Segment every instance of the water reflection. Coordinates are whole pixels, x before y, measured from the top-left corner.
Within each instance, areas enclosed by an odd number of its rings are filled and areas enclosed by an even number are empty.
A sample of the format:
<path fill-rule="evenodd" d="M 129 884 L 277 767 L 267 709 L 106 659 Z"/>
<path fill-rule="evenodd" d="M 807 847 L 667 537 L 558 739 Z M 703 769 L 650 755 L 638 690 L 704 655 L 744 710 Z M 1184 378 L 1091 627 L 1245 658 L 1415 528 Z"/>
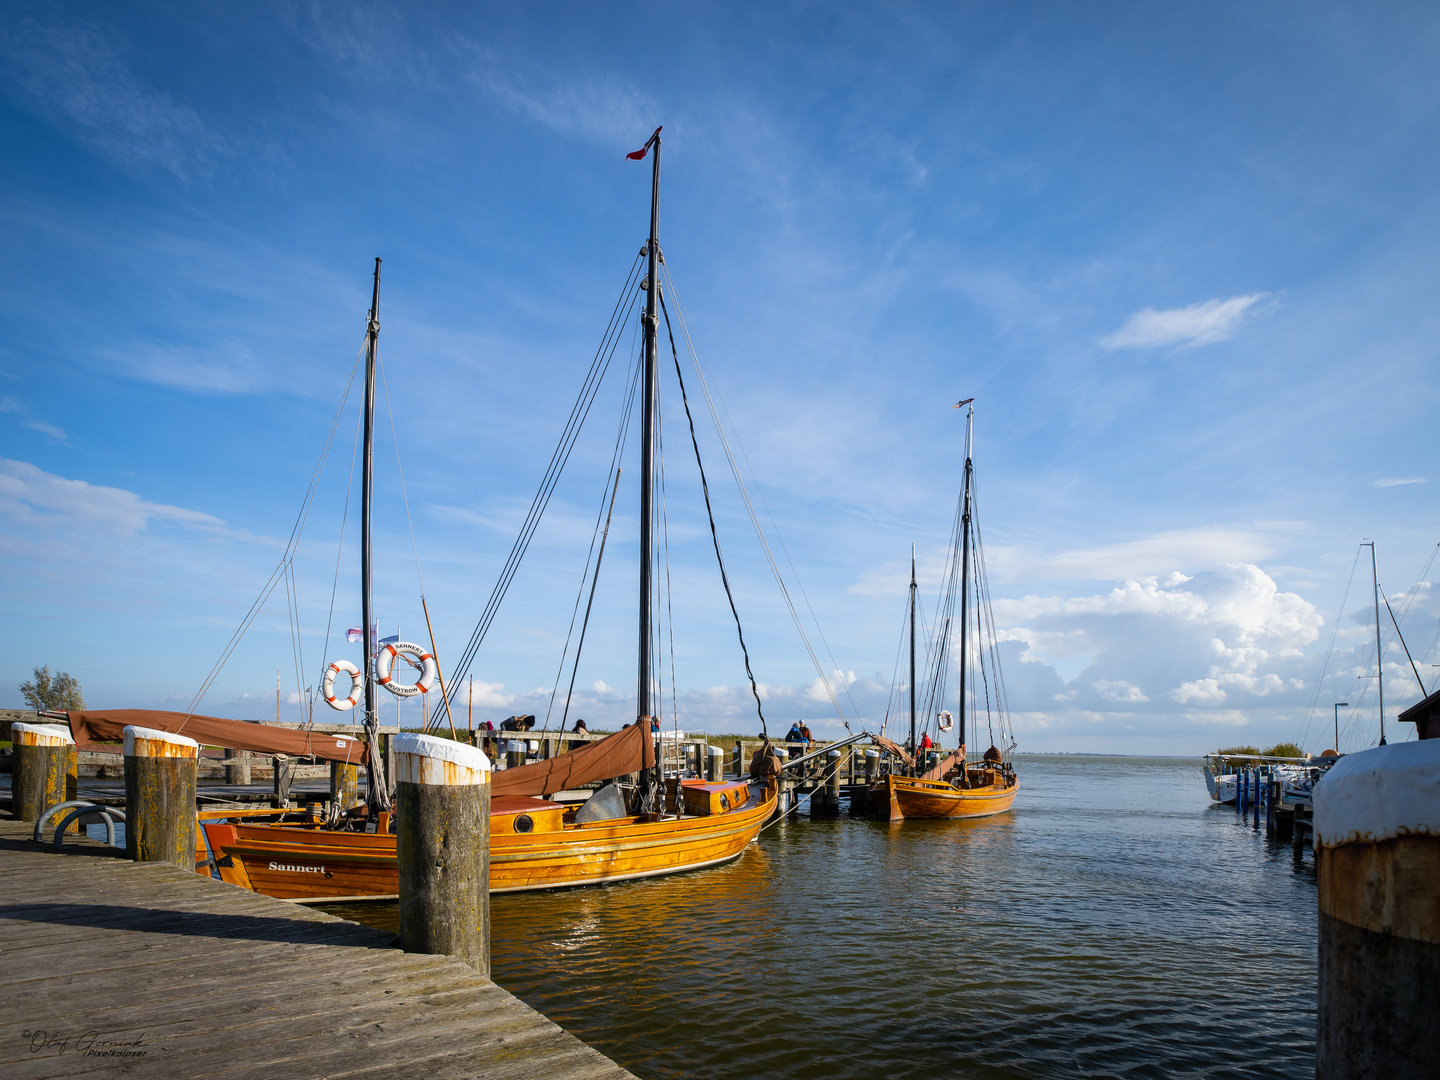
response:
<path fill-rule="evenodd" d="M 496 981 L 643 1077 L 789 1077 L 1294 1076 L 1313 1070 L 1315 895 L 1309 859 L 1296 868 L 1287 845 L 1266 844 L 1229 809 L 1211 805 L 1193 761 L 1026 757 L 1021 795 L 1012 814 L 977 821 L 884 823 L 796 818 L 767 830 L 739 861 L 712 870 L 606 888 L 493 898 L 493 964 Z M 361 916 L 393 928 L 393 904 Z"/>

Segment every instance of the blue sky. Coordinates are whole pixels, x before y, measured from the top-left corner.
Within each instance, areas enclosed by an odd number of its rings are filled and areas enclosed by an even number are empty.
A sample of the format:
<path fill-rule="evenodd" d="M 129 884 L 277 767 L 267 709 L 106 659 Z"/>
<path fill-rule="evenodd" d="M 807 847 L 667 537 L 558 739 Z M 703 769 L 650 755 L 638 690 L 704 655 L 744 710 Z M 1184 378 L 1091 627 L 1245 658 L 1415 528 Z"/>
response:
<path fill-rule="evenodd" d="M 0 553 L 4 560 L 4 687 L 44 662 L 77 674 L 92 705 L 186 707 L 281 555 L 362 339 L 373 257 L 384 257 L 381 346 L 421 570 L 442 662 L 458 656 L 503 563 L 647 226 L 648 168 L 623 158 L 665 125 L 661 237 L 669 269 L 774 521 L 856 709 L 872 727 L 885 712 L 913 541 L 932 600 L 961 474 L 962 397 L 975 396 L 980 503 L 1020 749 L 1194 752 L 1237 741 L 1330 743 L 1330 702 L 1348 699 L 1343 749 L 1376 738 L 1369 572 L 1349 584 L 1359 542 L 1370 537 L 1423 679 L 1435 680 L 1438 598 L 1421 574 L 1440 536 L 1435 459 L 1439 16 L 1427 5 L 693 5 L 651 13 L 591 5 L 13 5 L 0 16 L 0 204 L 7 257 L 0 264 Z M 618 423 L 623 380 L 612 374 L 475 668 L 477 718 L 546 708 Z M 207 693 L 205 711 L 250 718 L 273 713 L 276 668 L 286 716 L 358 619 L 353 513 L 335 577 L 356 413 L 351 397 L 294 565 L 304 670 L 298 675 L 284 590 L 277 591 Z M 664 398 L 677 710 L 682 726 L 718 731 L 757 727 L 717 574 L 672 372 Z M 768 716 L 839 728 L 755 542 L 709 422 L 697 415 L 721 536 Z M 636 488 L 623 484 L 572 714 L 616 723 L 633 711 Z M 383 400 L 377 458 L 377 606 L 385 627 L 421 636 L 416 565 Z M 1416 700 L 1419 687 L 1386 634 L 1386 712 Z"/>

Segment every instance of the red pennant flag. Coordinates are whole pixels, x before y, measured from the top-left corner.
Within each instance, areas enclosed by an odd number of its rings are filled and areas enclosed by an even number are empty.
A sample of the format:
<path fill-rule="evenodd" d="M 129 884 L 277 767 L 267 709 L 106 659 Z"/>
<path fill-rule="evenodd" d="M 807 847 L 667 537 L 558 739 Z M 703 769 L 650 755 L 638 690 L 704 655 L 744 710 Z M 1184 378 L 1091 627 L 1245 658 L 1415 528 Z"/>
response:
<path fill-rule="evenodd" d="M 973 402 L 974 398 L 968 398 L 956 403 L 952 408 L 959 408 L 972 402 Z"/>
<path fill-rule="evenodd" d="M 627 160 L 643 160 L 646 156 L 651 145 L 655 142 L 664 126 L 657 128 L 645 145 L 639 150 L 627 154 Z"/>

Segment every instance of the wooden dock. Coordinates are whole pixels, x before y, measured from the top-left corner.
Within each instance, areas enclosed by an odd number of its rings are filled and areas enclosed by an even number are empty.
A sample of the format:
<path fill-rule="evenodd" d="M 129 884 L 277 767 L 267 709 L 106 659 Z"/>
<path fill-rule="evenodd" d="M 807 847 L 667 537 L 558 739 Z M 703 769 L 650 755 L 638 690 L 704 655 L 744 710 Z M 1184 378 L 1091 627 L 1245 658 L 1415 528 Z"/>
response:
<path fill-rule="evenodd" d="M 0 1074 L 13 1080 L 88 1076 L 321 1078 L 402 1076 L 621 1080 L 632 1075 L 455 958 L 402 953 L 393 935 L 227 885 L 168 865 L 130 863 L 118 850 L 78 836 L 59 853 L 31 842 L 31 824 L 0 820 L 0 989 L 6 1006 L 0 1019 Z"/>

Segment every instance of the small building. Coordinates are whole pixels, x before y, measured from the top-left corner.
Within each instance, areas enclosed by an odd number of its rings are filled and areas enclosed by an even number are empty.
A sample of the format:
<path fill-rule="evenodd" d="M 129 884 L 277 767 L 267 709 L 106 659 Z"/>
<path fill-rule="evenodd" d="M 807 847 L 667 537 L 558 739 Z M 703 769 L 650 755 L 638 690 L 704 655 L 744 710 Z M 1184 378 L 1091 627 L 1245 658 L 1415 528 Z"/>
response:
<path fill-rule="evenodd" d="M 1433 738 L 1440 738 L 1440 690 L 1438 690 L 1399 714 L 1397 718 L 1400 722 L 1416 723 L 1418 739 L 1423 740 Z"/>

